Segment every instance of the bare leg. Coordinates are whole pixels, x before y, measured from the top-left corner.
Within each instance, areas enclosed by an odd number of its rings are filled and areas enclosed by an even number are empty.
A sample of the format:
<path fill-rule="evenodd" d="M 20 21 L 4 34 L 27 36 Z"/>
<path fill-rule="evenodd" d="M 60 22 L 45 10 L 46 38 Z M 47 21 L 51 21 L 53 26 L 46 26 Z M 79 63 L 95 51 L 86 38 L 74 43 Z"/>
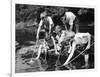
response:
<path fill-rule="evenodd" d="M 38 50 L 38 54 L 36 58 L 34 59 L 39 59 L 40 55 L 42 51 L 42 45 L 40 45 Z"/>
<path fill-rule="evenodd" d="M 84 68 L 84 67 L 87 68 L 89 64 L 88 65 L 89 58 L 89 54 L 85 54 L 87 55 L 84 55 L 85 65 L 81 67 Z"/>
<path fill-rule="evenodd" d="M 55 54 L 59 54 L 57 51 L 57 46 L 53 37 L 51 37 L 53 41 L 55 52 Z"/>
<path fill-rule="evenodd" d="M 69 31 L 72 31 L 73 27 L 73 25 L 70 25 L 70 27 Z"/>
<path fill-rule="evenodd" d="M 85 55 L 85 65 L 89 65 L 88 64 L 89 55 L 87 55 L 89 54 Z"/>
<path fill-rule="evenodd" d="M 46 42 L 44 40 L 44 43 L 43 47 L 44 45 L 45 56 L 45 60 L 46 62 L 47 51 Z"/>

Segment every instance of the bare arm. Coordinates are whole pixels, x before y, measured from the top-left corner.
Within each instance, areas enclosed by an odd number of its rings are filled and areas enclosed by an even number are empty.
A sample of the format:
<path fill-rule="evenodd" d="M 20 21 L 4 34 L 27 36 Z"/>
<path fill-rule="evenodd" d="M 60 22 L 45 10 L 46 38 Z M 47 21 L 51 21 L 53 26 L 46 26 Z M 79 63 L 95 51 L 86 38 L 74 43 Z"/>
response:
<path fill-rule="evenodd" d="M 54 45 L 55 50 L 57 51 L 56 46 L 56 45 L 55 41 L 53 37 L 51 37 Z"/>
<path fill-rule="evenodd" d="M 54 25 L 51 17 L 48 17 L 49 21 L 49 33 L 51 33 L 51 29 Z"/>
<path fill-rule="evenodd" d="M 54 37 L 51 37 L 53 41 L 55 52 L 57 54 L 58 54 L 57 49 L 57 45 L 56 45 Z"/>
<path fill-rule="evenodd" d="M 87 49 L 91 48 L 90 47 L 91 37 L 90 33 L 88 36 L 88 44 L 86 48 Z"/>
<path fill-rule="evenodd" d="M 41 20 L 39 24 L 38 31 L 37 29 L 37 34 L 36 37 L 38 41 L 39 38 L 39 34 L 43 21 Z"/>
<path fill-rule="evenodd" d="M 72 12 L 72 14 L 69 20 L 70 30 L 71 31 L 72 31 L 74 22 L 76 17 Z"/>
<path fill-rule="evenodd" d="M 70 27 L 70 31 L 72 31 L 73 27 L 73 25 L 74 19 L 70 19 L 69 23 Z"/>
<path fill-rule="evenodd" d="M 70 48 L 70 53 L 67 59 L 63 65 L 67 65 L 70 60 L 72 57 L 74 53 L 76 47 L 76 43 L 74 42 L 73 42 L 71 50 Z"/>
<path fill-rule="evenodd" d="M 51 25 L 53 24 L 50 24 L 49 29 L 49 33 L 51 33 Z"/>

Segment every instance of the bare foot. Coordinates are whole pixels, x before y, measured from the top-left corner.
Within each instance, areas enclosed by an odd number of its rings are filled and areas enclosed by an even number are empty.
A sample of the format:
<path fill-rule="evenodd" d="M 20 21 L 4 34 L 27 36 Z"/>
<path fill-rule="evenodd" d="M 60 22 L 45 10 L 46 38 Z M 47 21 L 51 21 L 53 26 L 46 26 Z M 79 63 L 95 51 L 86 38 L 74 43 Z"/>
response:
<path fill-rule="evenodd" d="M 34 62 L 32 58 L 29 62 L 26 63 L 32 65 Z"/>
<path fill-rule="evenodd" d="M 90 67 L 88 66 L 90 65 L 86 64 L 82 66 L 82 68 L 86 68 L 86 69 Z"/>

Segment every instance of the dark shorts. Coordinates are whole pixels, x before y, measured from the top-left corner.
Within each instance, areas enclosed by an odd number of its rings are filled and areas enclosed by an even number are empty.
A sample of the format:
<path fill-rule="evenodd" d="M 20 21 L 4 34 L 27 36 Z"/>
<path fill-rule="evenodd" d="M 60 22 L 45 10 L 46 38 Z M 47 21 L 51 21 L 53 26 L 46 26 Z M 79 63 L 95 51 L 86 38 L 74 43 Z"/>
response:
<path fill-rule="evenodd" d="M 80 45 L 77 45 L 76 50 L 82 52 L 84 51 L 84 54 L 89 54 L 90 53 L 90 49 L 87 50 L 85 50 L 87 46 L 87 44 L 81 45 L 81 46 Z M 85 50 L 85 51 L 84 50 Z"/>
<path fill-rule="evenodd" d="M 43 30 L 45 31 L 40 31 L 39 37 L 40 39 L 43 38 L 41 39 L 45 38 L 44 39 L 48 37 L 49 33 L 49 30 L 45 29 Z"/>

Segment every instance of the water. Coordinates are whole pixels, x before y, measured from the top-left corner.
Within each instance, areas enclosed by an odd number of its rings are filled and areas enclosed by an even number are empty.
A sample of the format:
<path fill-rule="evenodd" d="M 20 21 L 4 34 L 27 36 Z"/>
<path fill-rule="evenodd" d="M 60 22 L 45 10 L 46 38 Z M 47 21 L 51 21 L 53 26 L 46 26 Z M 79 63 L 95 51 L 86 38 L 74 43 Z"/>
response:
<path fill-rule="evenodd" d="M 56 71 L 63 70 L 69 70 L 69 68 L 74 69 L 72 70 L 79 69 L 84 69 L 80 67 L 84 65 L 84 58 L 85 57 L 81 56 L 73 61 L 74 62 L 70 62 L 72 63 L 70 64 L 66 67 L 62 66 L 64 67 L 57 67 L 60 66 L 64 63 L 67 58 L 66 56 L 62 55 L 59 60 L 61 60 L 56 64 L 59 66 L 55 66 L 57 58 L 57 55 L 54 55 L 49 53 L 47 56 L 47 61 L 44 61 L 44 55 L 41 55 L 41 58 L 38 60 L 34 60 L 34 63 L 30 65 L 31 64 L 27 64 L 27 60 L 28 62 L 31 58 L 32 56 L 31 52 L 29 55 L 25 55 L 28 57 L 24 57 L 24 60 L 21 54 L 20 56 L 17 51 L 16 53 L 16 57 L 15 70 L 16 73 L 21 73 L 32 72 L 47 71 L 54 71 L 58 70 Z M 94 34 L 94 27 L 92 26 L 93 27 L 89 27 L 88 28 L 87 23 L 81 23 L 79 29 L 80 32 L 90 32 L 93 36 Z M 93 53 L 91 54 L 90 55 L 89 62 L 89 66 L 90 70 L 92 68 L 94 68 L 94 53 Z M 19 33 L 22 38 L 20 38 L 18 37 L 20 41 L 26 38 L 23 37 L 26 37 L 26 34 L 25 36 L 21 36 L 24 34 L 21 35 L 19 32 L 18 34 L 19 36 Z M 79 54 L 77 53 L 75 53 L 73 57 L 73 58 Z M 31 38 L 32 40 L 34 39 L 32 38 Z M 94 51 L 94 49 L 91 50 Z M 30 34 L 29 37 L 31 36 Z M 35 35 L 34 36 L 35 38 Z"/>

